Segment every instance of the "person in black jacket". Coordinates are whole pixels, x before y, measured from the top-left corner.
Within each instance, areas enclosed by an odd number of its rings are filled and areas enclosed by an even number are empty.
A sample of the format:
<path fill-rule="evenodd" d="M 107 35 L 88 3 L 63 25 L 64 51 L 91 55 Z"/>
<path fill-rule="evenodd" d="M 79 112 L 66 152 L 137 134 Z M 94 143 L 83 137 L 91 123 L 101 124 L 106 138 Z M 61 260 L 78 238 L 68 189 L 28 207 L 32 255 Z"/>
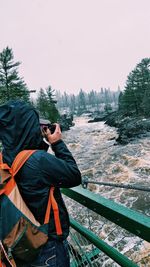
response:
<path fill-rule="evenodd" d="M 34 261 L 29 264 L 22 262 L 17 264 L 17 267 L 47 266 L 60 267 L 69 267 L 70 263 L 68 249 L 67 238 L 69 234 L 69 220 L 68 213 L 59 188 L 68 188 L 76 186 L 81 183 L 81 175 L 76 163 L 71 153 L 63 141 L 60 126 L 56 123 L 56 129 L 52 135 L 48 127 L 43 133 L 49 144 L 45 143 L 42 136 L 38 113 L 36 111 L 32 106 L 21 101 L 11 101 L 0 106 L 0 140 L 2 141 L 3 149 L 3 161 L 10 166 L 18 153 L 23 150 L 28 149 L 35 149 L 37 150 L 26 162 L 16 176 L 17 183 L 22 196 L 27 205 L 35 217 L 38 222 L 43 223 L 47 205 L 50 186 L 55 186 L 54 196 L 59 208 L 60 221 L 62 229 L 62 235 L 57 235 L 55 227 L 53 210 L 51 211 L 49 223 L 49 239 L 46 245 L 42 247 L 38 256 Z M 50 144 L 54 154 L 47 153 L 47 151 Z"/>

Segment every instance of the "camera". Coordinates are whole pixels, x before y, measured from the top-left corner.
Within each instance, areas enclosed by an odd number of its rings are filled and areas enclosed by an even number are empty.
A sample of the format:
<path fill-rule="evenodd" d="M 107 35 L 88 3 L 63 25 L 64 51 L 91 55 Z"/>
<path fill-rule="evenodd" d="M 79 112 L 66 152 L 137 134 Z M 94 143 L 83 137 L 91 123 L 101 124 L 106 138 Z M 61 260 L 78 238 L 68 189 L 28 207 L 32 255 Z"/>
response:
<path fill-rule="evenodd" d="M 43 129 L 45 132 L 47 129 L 48 128 L 51 132 L 51 134 L 53 134 L 56 128 L 56 125 L 51 123 L 49 120 L 41 119 L 40 120 L 40 125 Z M 60 126 L 61 131 L 62 129 L 62 127 Z"/>
<path fill-rule="evenodd" d="M 44 131 L 48 130 L 46 129 L 48 128 L 51 132 L 51 134 L 53 134 L 56 128 L 56 125 L 54 124 L 48 124 L 43 126 Z"/>

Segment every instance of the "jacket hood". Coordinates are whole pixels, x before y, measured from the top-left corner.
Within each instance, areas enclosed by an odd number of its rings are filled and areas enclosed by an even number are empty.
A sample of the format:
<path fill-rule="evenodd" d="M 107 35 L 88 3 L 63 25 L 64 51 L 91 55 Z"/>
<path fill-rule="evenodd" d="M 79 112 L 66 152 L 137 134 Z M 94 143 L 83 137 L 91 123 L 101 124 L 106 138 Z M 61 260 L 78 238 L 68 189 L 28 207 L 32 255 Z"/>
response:
<path fill-rule="evenodd" d="M 10 166 L 17 154 L 21 151 L 25 149 L 45 149 L 43 140 L 41 132 L 39 120 L 39 116 L 35 109 L 31 105 L 26 103 L 22 101 L 10 101 L 0 106 L 0 140 L 2 141 L 3 149 L 3 161 Z"/>

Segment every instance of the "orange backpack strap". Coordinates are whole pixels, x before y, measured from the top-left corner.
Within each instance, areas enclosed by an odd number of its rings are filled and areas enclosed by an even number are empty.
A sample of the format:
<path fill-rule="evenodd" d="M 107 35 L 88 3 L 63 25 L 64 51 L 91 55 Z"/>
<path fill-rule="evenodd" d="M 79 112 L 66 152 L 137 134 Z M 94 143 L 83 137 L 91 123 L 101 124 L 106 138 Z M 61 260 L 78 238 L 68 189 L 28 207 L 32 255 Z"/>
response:
<path fill-rule="evenodd" d="M 9 172 L 10 168 L 7 164 L 3 163 L 2 153 L 0 153 L 0 184 L 3 184 L 7 179 L 11 177 L 11 174 Z"/>
<path fill-rule="evenodd" d="M 45 216 L 44 224 L 48 223 L 49 222 L 51 207 L 52 206 L 54 214 L 55 225 L 56 229 L 57 235 L 62 235 L 62 230 L 60 220 L 59 214 L 59 210 L 58 205 L 54 197 L 53 192 L 54 194 L 54 189 L 56 188 L 52 187 L 51 186 L 50 190 L 48 202 Z"/>
<path fill-rule="evenodd" d="M 11 173 L 14 177 L 20 169 L 27 160 L 32 154 L 36 152 L 36 150 L 24 150 L 20 152 L 19 152 L 13 162 L 11 168 Z"/>
<path fill-rule="evenodd" d="M 48 224 L 49 223 L 51 208 L 51 198 L 50 193 L 49 191 L 49 196 L 47 206 L 45 215 L 44 224 Z M 51 190 L 51 189 L 50 188 L 50 190 Z"/>
<path fill-rule="evenodd" d="M 51 187 L 50 190 L 47 207 L 45 217 L 44 223 L 48 223 L 49 222 L 51 207 L 52 206 L 54 214 L 54 217 L 56 229 L 57 235 L 62 235 L 62 230 L 59 216 L 59 212 L 58 205 L 54 197 L 53 193 L 55 188 L 53 187 Z M 12 175 L 15 176 L 16 174 L 20 169 L 26 161 L 36 150 L 23 150 L 25 151 L 21 151 L 16 157 L 11 167 Z"/>
<path fill-rule="evenodd" d="M 0 151 L 0 163 L 2 163 L 3 162 L 2 157 L 2 153 Z"/>
<path fill-rule="evenodd" d="M 54 214 L 55 223 L 57 235 L 62 235 L 61 223 L 60 222 L 59 212 L 58 205 L 54 197 L 53 193 L 55 188 L 53 186 L 50 190 L 50 194 L 51 198 L 52 206 Z"/>
<path fill-rule="evenodd" d="M 2 167 L 8 169 L 12 176 L 11 182 L 10 180 L 8 188 L 6 186 L 6 190 L 4 190 L 7 195 L 10 193 L 15 184 L 15 182 L 14 177 L 23 165 L 32 154 L 36 152 L 36 150 L 23 150 L 17 155 L 12 164 L 11 168 L 6 164 L 1 164 Z M 55 199 L 53 194 L 55 188 L 51 186 L 50 191 L 47 206 L 44 222 L 44 224 L 47 224 L 49 222 L 51 207 L 51 205 L 54 213 L 55 226 L 56 228 L 57 235 L 62 235 L 62 230 L 59 216 L 59 212 L 58 205 Z M 4 193 L 3 192 L 2 188 L 0 191 L 0 194 Z"/>
<path fill-rule="evenodd" d="M 12 191 L 16 184 L 14 177 L 23 165 L 27 160 L 36 150 L 24 150 L 17 154 L 17 155 L 12 164 L 11 169 L 7 164 L 1 163 L 0 165 L 1 173 L 4 169 L 5 171 L 3 172 L 7 173 L 8 177 L 12 177 L 11 178 L 6 185 L 5 188 L 1 188 L 0 191 L 0 195 L 4 193 L 7 195 L 9 195 L 11 191 Z M 6 172 L 6 170 L 9 170 L 9 173 Z M 4 182 L 4 177 L 3 180 Z"/>
<path fill-rule="evenodd" d="M 2 157 L 2 153 L 0 153 L 0 169 L 3 170 L 8 170 L 13 177 L 14 177 L 23 165 L 27 160 L 36 150 L 24 150 L 20 152 L 19 152 L 15 158 L 12 164 L 11 168 L 5 163 L 3 163 Z"/>

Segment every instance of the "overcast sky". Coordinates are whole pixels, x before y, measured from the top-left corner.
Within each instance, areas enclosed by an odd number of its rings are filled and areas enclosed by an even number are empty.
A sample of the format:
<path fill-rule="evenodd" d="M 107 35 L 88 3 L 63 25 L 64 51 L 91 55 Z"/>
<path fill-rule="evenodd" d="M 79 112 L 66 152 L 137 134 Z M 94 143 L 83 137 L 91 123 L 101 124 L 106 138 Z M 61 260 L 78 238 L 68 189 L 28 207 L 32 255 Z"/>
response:
<path fill-rule="evenodd" d="M 109 88 L 117 91 L 118 85 L 123 88 L 129 72 L 140 62 L 142 58 L 150 57 L 150 0 L 0 0 L 0 52 L 7 46 L 13 49 L 15 61 L 21 61 L 22 63 L 19 68 L 19 72 L 30 89 L 35 89 L 44 88 L 50 85 L 54 89 L 77 94 L 81 88 L 87 92 L 92 89 L 98 90 L 102 87 Z"/>

